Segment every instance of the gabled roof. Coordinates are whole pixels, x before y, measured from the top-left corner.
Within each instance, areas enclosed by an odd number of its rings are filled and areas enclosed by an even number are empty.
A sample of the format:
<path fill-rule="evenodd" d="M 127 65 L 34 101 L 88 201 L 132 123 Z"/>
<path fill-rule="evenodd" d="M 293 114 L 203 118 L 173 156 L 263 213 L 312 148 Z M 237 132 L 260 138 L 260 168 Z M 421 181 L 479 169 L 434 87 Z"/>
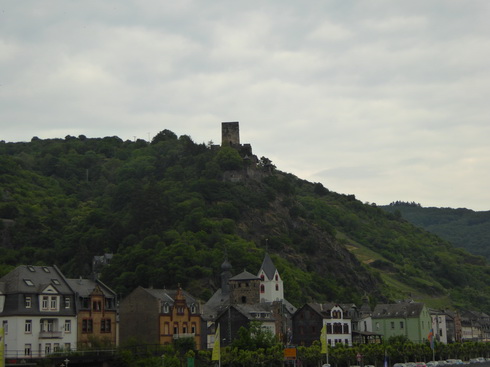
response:
<path fill-rule="evenodd" d="M 424 303 L 410 302 L 399 302 L 401 303 L 389 304 L 380 304 L 376 305 L 372 315 L 374 319 L 391 318 L 408 318 L 412 317 L 414 318 L 419 317 L 424 307 Z"/>
<path fill-rule="evenodd" d="M 228 307 L 230 297 L 229 293 L 225 294 L 222 293 L 222 289 L 221 288 L 216 291 L 208 301 L 203 305 L 202 312 L 202 318 L 206 320 L 214 320 L 218 315 L 221 311 Z"/>
<path fill-rule="evenodd" d="M 72 294 L 73 292 L 62 274 L 57 267 L 43 266 L 21 265 L 16 268 L 1 278 L 0 279 L 0 283 L 4 283 L 3 287 L 3 291 L 5 294 L 14 293 L 30 293 L 41 294 L 50 284 L 59 294 Z"/>
<path fill-rule="evenodd" d="M 257 276 L 252 274 L 245 270 L 243 272 L 229 279 L 230 281 L 249 280 L 261 280 Z"/>
<path fill-rule="evenodd" d="M 266 253 L 263 260 L 261 267 L 259 271 L 263 270 L 269 280 L 273 278 L 276 271 L 277 270 L 273 262 L 268 253 Z"/>
<path fill-rule="evenodd" d="M 168 302 L 172 306 L 175 301 L 178 290 L 159 289 L 147 288 L 140 287 L 145 291 L 155 298 L 160 299 L 163 303 Z M 191 305 L 193 303 L 198 303 L 198 301 L 191 295 L 188 292 L 181 290 L 187 304 L 187 305 Z"/>
<path fill-rule="evenodd" d="M 89 297 L 98 285 L 100 290 L 101 290 L 105 297 L 115 297 L 116 293 L 102 282 L 98 280 L 95 281 L 90 279 L 85 279 L 79 278 L 81 279 L 67 279 L 67 281 L 70 286 L 79 296 L 84 297 Z"/>
<path fill-rule="evenodd" d="M 234 304 L 229 307 L 236 310 L 245 317 L 249 320 L 254 321 L 254 320 L 263 322 L 265 321 L 274 322 L 273 309 L 270 303 L 257 303 L 255 304 Z M 224 309 L 223 309 L 217 317 L 218 320 L 222 315 L 228 311 L 228 307 Z"/>
<path fill-rule="evenodd" d="M 330 311 L 335 307 L 340 307 L 344 312 L 344 308 L 340 305 L 330 302 L 326 303 L 308 303 L 304 306 L 306 306 L 310 308 L 319 315 L 323 318 L 330 318 Z"/>

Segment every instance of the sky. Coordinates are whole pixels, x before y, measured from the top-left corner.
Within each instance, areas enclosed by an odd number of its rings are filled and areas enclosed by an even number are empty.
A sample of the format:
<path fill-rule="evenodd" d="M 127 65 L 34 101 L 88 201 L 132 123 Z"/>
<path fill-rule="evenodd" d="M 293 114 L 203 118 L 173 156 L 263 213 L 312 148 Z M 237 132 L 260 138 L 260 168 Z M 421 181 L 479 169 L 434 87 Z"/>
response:
<path fill-rule="evenodd" d="M 280 170 L 312 182 L 320 182 L 331 191 L 355 195 L 360 201 L 384 205 L 399 200 L 419 203 L 425 207 L 469 208 L 478 211 L 490 210 L 490 21 L 489 0 L 343 0 L 155 1 L 151 0 L 17 1 L 0 0 L 0 139 L 9 142 L 29 141 L 35 136 L 44 139 L 84 135 L 90 138 L 117 136 L 124 140 L 150 139 L 163 129 L 190 136 L 195 143 L 221 142 L 221 122 L 239 121 L 241 143 L 251 143 L 255 155 L 268 157 Z"/>

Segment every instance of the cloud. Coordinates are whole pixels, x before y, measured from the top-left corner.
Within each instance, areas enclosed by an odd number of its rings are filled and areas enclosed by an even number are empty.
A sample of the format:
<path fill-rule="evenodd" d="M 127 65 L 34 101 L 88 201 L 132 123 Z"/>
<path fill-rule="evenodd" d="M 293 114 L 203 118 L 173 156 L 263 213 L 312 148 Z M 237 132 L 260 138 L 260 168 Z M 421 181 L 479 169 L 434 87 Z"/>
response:
<path fill-rule="evenodd" d="M 208 2 L 187 0 L 171 3 L 153 1 L 137 2 L 132 0 L 71 2 L 52 0 L 45 4 L 27 0 L 4 4 L 0 17 L 0 67 L 3 72 L 0 82 L 0 139 L 15 141 L 83 134 L 92 137 L 117 135 L 124 139 L 149 138 L 165 128 L 191 136 L 196 142 L 219 141 L 221 121 L 240 121 L 242 141 L 251 143 L 256 154 L 271 158 L 278 168 L 303 178 L 322 182 L 331 189 L 355 194 L 365 201 L 387 203 L 396 200 L 419 201 L 423 204 L 488 210 L 490 198 L 484 183 L 488 181 L 490 148 L 487 142 L 490 84 L 488 2 L 480 0 L 469 3 L 454 1 L 427 1 L 395 2 L 380 0 L 367 2 L 315 1 L 296 2 L 290 1 Z"/>

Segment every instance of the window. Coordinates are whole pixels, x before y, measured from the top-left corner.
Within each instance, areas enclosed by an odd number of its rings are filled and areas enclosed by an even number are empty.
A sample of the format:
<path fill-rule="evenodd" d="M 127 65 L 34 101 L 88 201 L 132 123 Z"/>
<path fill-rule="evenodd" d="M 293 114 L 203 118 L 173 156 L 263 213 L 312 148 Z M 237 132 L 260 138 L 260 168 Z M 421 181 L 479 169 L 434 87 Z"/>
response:
<path fill-rule="evenodd" d="M 178 324 L 174 323 L 173 329 L 173 333 L 174 335 L 178 335 L 179 334 L 178 331 Z"/>
<path fill-rule="evenodd" d="M 51 353 L 51 343 L 46 343 L 45 346 L 45 353 L 46 355 Z"/>
<path fill-rule="evenodd" d="M 48 267 L 43 267 L 44 272 L 49 273 L 50 273 L 50 271 Z"/>
<path fill-rule="evenodd" d="M 260 286 L 260 293 L 265 293 L 265 287 L 262 283 Z"/>
<path fill-rule="evenodd" d="M 261 274 L 260 278 L 262 282 L 263 281 L 264 281 L 265 278 L 264 275 L 265 274 Z"/>
<path fill-rule="evenodd" d="M 83 319 L 82 322 L 82 333 L 92 333 L 93 331 L 93 320 L 91 319 Z"/>
<path fill-rule="evenodd" d="M 54 343 L 53 347 L 53 351 L 56 352 L 58 352 L 60 350 L 60 346 L 59 343 Z"/>
<path fill-rule="evenodd" d="M 71 306 L 71 301 L 70 297 L 65 297 L 64 300 L 64 307 L 66 308 L 70 308 Z"/>
<path fill-rule="evenodd" d="M 184 323 L 183 326 L 183 334 L 187 334 L 187 323 Z"/>
<path fill-rule="evenodd" d="M 29 271 L 34 272 L 35 272 L 35 270 L 33 266 L 31 265 L 29 265 L 27 266 Z"/>
<path fill-rule="evenodd" d="M 85 298 L 87 297 L 83 298 L 82 299 L 82 307 L 86 309 L 88 309 L 90 304 L 89 299 L 90 298 Z"/>
<path fill-rule="evenodd" d="M 391 329 L 395 329 L 395 322 L 391 321 L 393 322 L 390 322 Z"/>
<path fill-rule="evenodd" d="M 64 346 L 64 350 L 66 351 L 70 351 L 71 347 L 71 344 L 69 343 L 65 343 Z"/>
<path fill-rule="evenodd" d="M 30 296 L 26 296 L 25 299 L 25 308 L 31 308 L 32 306 L 32 298 Z"/>
<path fill-rule="evenodd" d="M 61 284 L 59 280 L 57 279 L 52 279 L 53 284 L 58 285 L 60 285 Z"/>
<path fill-rule="evenodd" d="M 42 299 L 42 308 L 43 310 L 47 310 L 48 308 L 49 297 L 47 296 L 43 296 Z"/>
<path fill-rule="evenodd" d="M 3 330 L 4 328 L 4 333 L 7 334 L 8 332 L 8 322 L 7 320 L 3 320 L 2 324 Z"/>
<path fill-rule="evenodd" d="M 64 327 L 65 333 L 71 333 L 71 320 L 65 320 Z"/>
<path fill-rule="evenodd" d="M 345 334 L 349 334 L 349 326 L 346 322 L 343 327 L 343 333 Z"/>
<path fill-rule="evenodd" d="M 167 303 L 165 303 L 163 309 L 164 313 L 169 313 L 169 304 Z"/>
<path fill-rule="evenodd" d="M 52 296 L 50 299 L 50 308 L 53 310 L 57 309 L 57 297 Z"/>
<path fill-rule="evenodd" d="M 400 321 L 400 329 L 404 329 L 404 322 L 402 321 Z"/>
<path fill-rule="evenodd" d="M 379 322 L 376 322 L 376 330 L 379 330 L 380 329 L 380 325 Z"/>
<path fill-rule="evenodd" d="M 102 309 L 101 305 L 101 301 L 99 300 L 95 301 L 93 301 L 92 305 L 92 309 L 95 311 L 101 311 Z"/>
<path fill-rule="evenodd" d="M 191 328 L 191 333 L 194 334 L 196 333 L 196 327 L 195 323 L 192 323 Z"/>
<path fill-rule="evenodd" d="M 196 307 L 194 303 L 191 305 L 191 313 L 194 313 L 192 314 L 196 313 Z"/>
<path fill-rule="evenodd" d="M 109 319 L 102 319 L 101 322 L 101 333 L 110 333 L 111 331 L 111 320 Z"/>
<path fill-rule="evenodd" d="M 32 347 L 31 344 L 25 344 L 24 353 L 25 356 L 31 356 L 32 351 Z"/>
<path fill-rule="evenodd" d="M 242 296 L 241 299 L 241 303 L 244 303 L 244 305 L 247 301 L 246 296 Z"/>
<path fill-rule="evenodd" d="M 279 286 L 277 283 L 275 286 L 276 291 L 279 291 Z"/>
<path fill-rule="evenodd" d="M 26 320 L 25 323 L 25 333 L 32 333 L 32 320 Z"/>
<path fill-rule="evenodd" d="M 278 275 L 277 273 L 275 276 L 275 280 L 278 281 L 279 280 Z"/>
<path fill-rule="evenodd" d="M 32 287 L 34 287 L 34 282 L 33 284 L 32 280 L 28 279 L 23 279 L 26 285 Z"/>

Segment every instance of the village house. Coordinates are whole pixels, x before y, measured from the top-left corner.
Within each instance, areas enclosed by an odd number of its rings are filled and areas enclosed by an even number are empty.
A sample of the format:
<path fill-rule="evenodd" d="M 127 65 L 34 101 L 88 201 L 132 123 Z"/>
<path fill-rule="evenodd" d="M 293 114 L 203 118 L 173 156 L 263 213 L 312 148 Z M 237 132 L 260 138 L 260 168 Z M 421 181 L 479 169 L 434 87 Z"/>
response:
<path fill-rule="evenodd" d="M 176 290 L 158 289 L 138 287 L 120 302 L 120 341 L 137 340 L 141 343 L 167 345 L 180 338 L 192 338 L 195 343 L 196 349 L 202 349 L 201 331 L 202 327 L 201 308 L 197 300 L 179 286 Z"/>
<path fill-rule="evenodd" d="M 9 358 L 21 358 L 42 357 L 61 350 L 70 350 L 77 346 L 77 319 L 74 293 L 64 276 L 57 267 L 43 266 L 20 265 L 0 279 L 0 320 L 5 332 L 5 355 Z"/>
<path fill-rule="evenodd" d="M 70 286 L 75 293 L 75 298 L 77 313 L 77 341 L 78 347 L 91 347 L 93 341 L 97 341 L 109 348 L 117 345 L 118 328 L 117 317 L 117 300 L 116 293 L 98 279 L 93 280 L 80 278 L 78 279 L 67 279 Z"/>
<path fill-rule="evenodd" d="M 393 336 L 405 336 L 414 343 L 421 343 L 427 340 L 432 327 L 432 320 L 428 309 L 424 304 L 411 301 L 404 301 L 393 304 L 377 304 L 373 312 L 373 326 L 374 332 L 382 334 L 385 340 Z"/>

